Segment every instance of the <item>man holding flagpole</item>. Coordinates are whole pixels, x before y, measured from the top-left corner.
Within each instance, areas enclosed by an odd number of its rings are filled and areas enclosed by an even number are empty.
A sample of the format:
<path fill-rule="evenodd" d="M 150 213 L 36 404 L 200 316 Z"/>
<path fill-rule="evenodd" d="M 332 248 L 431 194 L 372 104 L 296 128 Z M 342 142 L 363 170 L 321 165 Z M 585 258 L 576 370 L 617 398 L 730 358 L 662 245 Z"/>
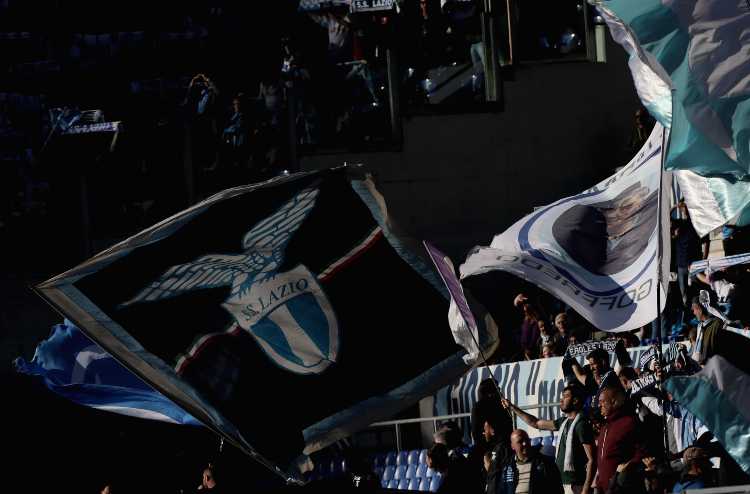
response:
<path fill-rule="evenodd" d="M 514 412 L 525 422 L 532 427 L 539 430 L 556 431 L 561 431 L 556 454 L 556 462 L 561 475 L 565 494 L 587 494 L 591 492 L 594 475 L 596 471 L 596 459 L 594 436 L 591 424 L 582 412 L 584 401 L 583 390 L 577 385 L 570 385 L 563 389 L 559 407 L 564 415 L 555 420 L 546 420 L 540 419 L 520 409 L 506 399 L 502 399 L 502 403 L 505 408 Z"/>

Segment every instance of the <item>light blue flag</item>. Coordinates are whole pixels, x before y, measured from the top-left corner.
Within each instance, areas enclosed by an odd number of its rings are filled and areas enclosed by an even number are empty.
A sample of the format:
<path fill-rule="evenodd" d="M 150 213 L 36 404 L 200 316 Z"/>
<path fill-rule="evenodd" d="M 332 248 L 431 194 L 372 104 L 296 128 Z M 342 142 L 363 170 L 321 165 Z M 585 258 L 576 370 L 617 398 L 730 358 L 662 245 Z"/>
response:
<path fill-rule="evenodd" d="M 707 362 L 703 370 L 692 376 L 686 377 L 671 377 L 665 383 L 665 387 L 677 400 L 703 423 L 744 471 L 750 474 L 750 392 L 750 376 L 739 370 L 720 355 L 714 355 Z"/>
<path fill-rule="evenodd" d="M 15 364 L 17 372 L 40 377 L 48 389 L 74 402 L 89 407 L 135 417 L 186 425 L 201 426 L 200 422 L 138 378 L 87 337 L 75 326 L 66 320 L 63 324 L 55 325 L 48 339 L 38 345 L 32 360 L 28 362 L 21 358 L 16 359 Z"/>
<path fill-rule="evenodd" d="M 738 217 L 750 202 L 750 10 L 745 0 L 609 0 L 596 3 L 614 38 L 630 55 L 629 64 L 638 94 L 644 105 L 657 120 L 671 130 L 670 145 L 665 160 L 665 168 L 684 171 L 677 174 L 696 230 L 701 235 L 727 222 L 741 224 L 747 219 Z"/>

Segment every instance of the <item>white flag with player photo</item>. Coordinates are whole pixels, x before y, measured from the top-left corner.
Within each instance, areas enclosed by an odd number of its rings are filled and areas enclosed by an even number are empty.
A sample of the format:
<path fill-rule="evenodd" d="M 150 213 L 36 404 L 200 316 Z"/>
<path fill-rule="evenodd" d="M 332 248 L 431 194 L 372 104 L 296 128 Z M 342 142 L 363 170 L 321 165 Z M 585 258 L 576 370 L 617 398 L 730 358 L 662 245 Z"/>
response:
<path fill-rule="evenodd" d="M 648 140 L 634 158 L 614 175 L 580 194 L 563 199 L 534 211 L 494 238 L 490 246 L 474 248 L 460 269 L 461 279 L 497 269 L 506 271 L 530 281 L 566 302 L 596 327 L 605 331 L 625 331 L 637 328 L 651 322 L 657 315 L 657 287 L 661 286 L 661 311 L 664 307 L 669 269 L 669 197 L 671 177 L 665 172 L 664 182 L 668 186 L 661 188 L 663 128 L 658 122 Z M 663 255 L 659 251 L 659 213 L 660 190 L 663 190 L 662 229 Z M 660 259 L 662 267 L 662 284 L 658 283 Z"/>

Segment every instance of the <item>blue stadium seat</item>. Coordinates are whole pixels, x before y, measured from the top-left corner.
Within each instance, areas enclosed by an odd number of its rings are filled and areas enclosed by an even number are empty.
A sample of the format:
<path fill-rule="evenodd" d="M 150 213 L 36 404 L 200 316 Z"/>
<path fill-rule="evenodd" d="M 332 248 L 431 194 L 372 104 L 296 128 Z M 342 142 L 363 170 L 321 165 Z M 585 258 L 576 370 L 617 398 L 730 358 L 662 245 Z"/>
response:
<path fill-rule="evenodd" d="M 407 468 L 405 473 L 404 478 L 409 479 L 411 479 L 417 477 L 416 473 L 417 465 L 411 464 L 406 466 L 408 467 Z"/>
<path fill-rule="evenodd" d="M 373 469 L 374 472 L 379 479 L 382 479 L 385 468 L 383 467 L 377 467 Z"/>
<path fill-rule="evenodd" d="M 436 475 L 437 472 L 433 469 L 431 468 L 427 468 L 425 475 L 425 478 L 430 478 Z"/>
<path fill-rule="evenodd" d="M 313 482 L 311 481 L 319 480 L 321 477 L 319 473 L 317 471 L 313 470 L 305 473 L 305 477 L 308 481 Z"/>
<path fill-rule="evenodd" d="M 392 480 L 394 476 L 396 466 L 392 465 L 387 465 L 384 469 L 381 479 L 385 482 Z"/>
<path fill-rule="evenodd" d="M 422 449 L 419 454 L 418 463 L 422 464 L 426 464 L 427 460 L 427 449 Z"/>
<path fill-rule="evenodd" d="M 321 477 L 326 477 L 330 472 L 330 461 L 320 460 L 315 466 L 314 468 Z"/>
<path fill-rule="evenodd" d="M 385 455 L 381 453 L 377 453 L 379 454 L 375 454 L 372 460 L 373 467 L 376 468 L 384 467 L 385 465 Z"/>
<path fill-rule="evenodd" d="M 540 437 L 534 437 L 532 438 L 531 439 L 531 446 L 533 447 L 537 447 L 541 444 L 542 440 L 542 438 Z"/>
<path fill-rule="evenodd" d="M 386 466 L 391 465 L 396 465 L 396 461 L 397 453 L 393 451 L 386 453 L 385 464 Z"/>
<path fill-rule="evenodd" d="M 331 460 L 329 470 L 329 475 L 332 476 L 337 476 L 343 473 L 342 464 L 342 459 L 338 458 L 335 458 Z"/>
<path fill-rule="evenodd" d="M 404 478 L 405 478 L 407 467 L 407 465 L 403 464 L 395 467 L 395 471 L 393 477 L 395 479 L 400 480 Z"/>
<path fill-rule="evenodd" d="M 435 475 L 431 478 L 429 491 L 432 492 L 436 492 L 438 489 L 442 480 L 442 476 L 438 473 L 435 474 L 437 475 Z"/>
<path fill-rule="evenodd" d="M 407 464 L 412 465 L 416 465 L 419 461 L 419 457 L 420 451 L 418 450 L 413 450 L 408 452 L 407 459 Z"/>
<path fill-rule="evenodd" d="M 396 465 L 406 465 L 408 461 L 408 452 L 406 451 L 400 451 L 397 456 L 396 459 Z"/>
<path fill-rule="evenodd" d="M 407 490 L 413 491 L 417 491 L 420 490 L 421 483 L 422 479 L 418 478 L 414 478 L 410 479 L 408 485 Z"/>
<path fill-rule="evenodd" d="M 427 478 L 423 478 L 420 485 L 419 490 L 423 492 L 426 492 L 430 490 L 430 488 L 431 480 Z"/>
<path fill-rule="evenodd" d="M 398 489 L 401 490 L 408 490 L 409 480 L 404 478 L 400 480 L 398 484 Z"/>
<path fill-rule="evenodd" d="M 416 477 L 422 478 L 426 477 L 427 467 L 428 466 L 424 463 L 420 463 L 417 467 L 415 475 L 416 475 Z"/>
<path fill-rule="evenodd" d="M 399 481 L 395 479 L 392 479 L 388 482 L 387 487 L 389 489 L 398 489 Z"/>

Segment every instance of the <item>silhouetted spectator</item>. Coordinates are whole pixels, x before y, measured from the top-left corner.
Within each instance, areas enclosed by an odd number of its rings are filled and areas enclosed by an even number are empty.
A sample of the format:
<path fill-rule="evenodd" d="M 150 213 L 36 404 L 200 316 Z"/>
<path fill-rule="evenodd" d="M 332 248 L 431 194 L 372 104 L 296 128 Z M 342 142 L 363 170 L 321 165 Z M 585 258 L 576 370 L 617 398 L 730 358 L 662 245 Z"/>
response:
<path fill-rule="evenodd" d="M 249 167 L 251 132 L 251 119 L 246 110 L 246 104 L 244 95 L 241 92 L 232 99 L 232 112 L 222 134 L 222 141 L 224 146 L 225 156 L 225 161 L 230 165 L 236 167 L 245 168 Z"/>
<path fill-rule="evenodd" d="M 538 322 L 542 317 L 541 311 L 529 301 L 528 297 L 523 294 L 519 294 L 514 301 L 514 305 L 522 310 L 523 314 L 523 318 L 520 330 L 520 343 L 521 349 L 525 358 L 530 359 L 537 358 L 539 336 L 540 336 Z"/>
<path fill-rule="evenodd" d="M 679 286 L 682 299 L 682 304 L 685 308 L 688 303 L 688 281 L 689 267 L 690 263 L 698 259 L 700 255 L 699 250 L 699 239 L 690 221 L 689 216 L 688 209 L 683 198 L 681 199 L 676 207 L 680 213 L 680 219 L 674 220 L 673 234 L 672 236 L 675 242 L 675 249 L 678 279 Z"/>
<path fill-rule="evenodd" d="M 462 472 L 454 467 L 449 458 L 447 445 L 440 443 L 436 443 L 427 451 L 427 463 L 428 467 L 441 474 L 441 480 L 437 492 L 442 493 L 459 493 L 466 492 L 465 478 Z"/>
<path fill-rule="evenodd" d="M 507 448 L 509 446 L 510 434 L 513 429 L 513 423 L 511 418 L 507 412 L 502 408 L 501 401 L 501 397 L 498 391 L 496 383 L 493 378 L 486 378 L 478 385 L 478 400 L 473 406 L 471 412 L 471 435 L 475 445 L 481 448 L 482 451 L 486 451 L 490 445 L 486 441 L 483 434 L 483 429 L 485 421 L 490 421 L 494 426 L 499 442 L 504 442 Z"/>
<path fill-rule="evenodd" d="M 497 477 L 508 456 L 513 453 L 509 446 L 509 442 L 505 437 L 501 437 L 498 433 L 499 427 L 495 420 L 491 418 L 484 422 L 484 430 L 483 434 L 487 450 L 483 456 L 484 464 L 484 468 L 486 472 L 485 479 L 485 490 L 486 494 L 494 494 L 498 481 Z"/>
<path fill-rule="evenodd" d="M 190 82 L 183 105 L 187 111 L 188 122 L 190 126 L 190 135 L 193 161 L 194 165 L 209 170 L 215 169 L 218 165 L 218 128 L 216 118 L 216 109 L 218 90 L 212 81 L 205 74 L 197 74 Z"/>
<path fill-rule="evenodd" d="M 210 491 L 211 493 L 220 494 L 226 491 L 221 486 L 221 480 L 217 473 L 217 469 L 215 463 L 209 463 L 204 469 L 202 473 L 202 482 L 197 488 L 196 492 L 204 493 Z"/>
<path fill-rule="evenodd" d="M 448 451 L 448 465 L 447 472 L 449 473 L 450 481 L 445 492 L 453 492 L 453 488 L 457 486 L 461 486 L 462 492 L 468 493 L 481 491 L 481 478 L 477 472 L 464 454 L 463 451 L 465 445 L 462 440 L 462 433 L 455 422 L 448 422 L 441 427 L 434 435 L 435 444 L 445 445 Z"/>

